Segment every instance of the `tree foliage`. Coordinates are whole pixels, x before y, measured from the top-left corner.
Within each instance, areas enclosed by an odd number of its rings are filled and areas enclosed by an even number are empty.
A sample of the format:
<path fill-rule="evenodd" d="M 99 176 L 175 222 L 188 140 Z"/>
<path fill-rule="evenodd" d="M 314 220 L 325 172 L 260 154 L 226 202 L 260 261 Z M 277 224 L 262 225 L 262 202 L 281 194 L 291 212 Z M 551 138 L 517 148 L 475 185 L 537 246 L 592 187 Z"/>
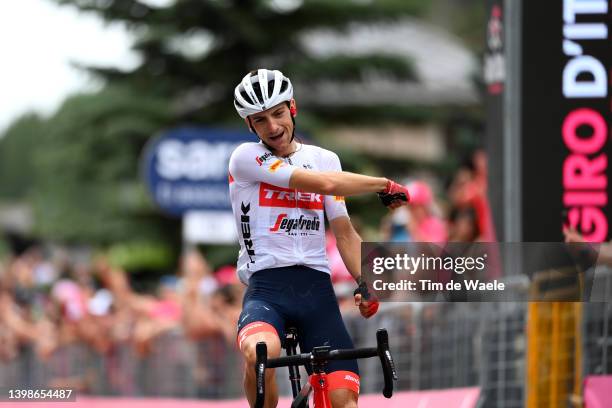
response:
<path fill-rule="evenodd" d="M 163 240 L 176 234 L 176 228 L 164 228 L 173 223 L 160 217 L 146 196 L 139 174 L 139 158 L 142 149 L 149 138 L 171 124 L 168 105 L 164 99 L 146 99 L 135 95 L 127 89 L 110 87 L 98 93 L 73 96 L 67 100 L 54 116 L 47 121 L 33 152 L 33 160 L 36 172 L 30 197 L 34 210 L 37 232 L 44 237 L 68 241 L 82 241 L 103 244 L 124 240 L 139 239 Z"/>
<path fill-rule="evenodd" d="M 346 0 L 309 0 L 303 1 L 253 0 L 177 0 L 169 7 L 155 8 L 137 0 L 54 0 L 62 4 L 71 4 L 85 11 L 95 12 L 108 21 L 126 23 L 135 35 L 134 49 L 142 56 L 142 63 L 132 71 L 126 72 L 111 68 L 89 67 L 92 71 L 113 83 L 128 83 L 133 89 L 169 98 L 175 103 L 177 118 L 199 122 L 218 122 L 234 117 L 231 104 L 233 87 L 246 72 L 261 66 L 273 67 L 291 74 L 292 82 L 308 84 L 322 80 L 345 81 L 358 81 L 364 74 L 372 71 L 395 78 L 414 78 L 414 69 L 406 58 L 390 55 L 383 50 L 378 54 L 363 56 L 340 55 L 327 57 L 313 55 L 307 51 L 303 33 L 322 28 L 342 31 L 355 22 L 382 22 L 424 13 L 426 3 L 419 0 L 380 0 L 375 2 Z"/>
<path fill-rule="evenodd" d="M 0 198 L 9 198 L 14 201 L 23 200 L 27 197 L 32 188 L 32 184 L 34 179 L 34 150 L 44 133 L 45 129 L 45 120 L 36 114 L 28 113 L 15 120 L 4 133 L 3 137 L 0 141 Z"/>

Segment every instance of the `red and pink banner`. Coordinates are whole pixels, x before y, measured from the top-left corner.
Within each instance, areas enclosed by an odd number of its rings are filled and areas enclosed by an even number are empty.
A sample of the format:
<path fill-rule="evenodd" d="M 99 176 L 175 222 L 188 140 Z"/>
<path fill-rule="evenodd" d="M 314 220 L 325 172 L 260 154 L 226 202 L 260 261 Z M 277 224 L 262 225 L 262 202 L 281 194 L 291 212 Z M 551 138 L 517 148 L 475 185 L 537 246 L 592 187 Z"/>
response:
<path fill-rule="evenodd" d="M 586 378 L 584 384 L 584 394 L 585 408 L 612 408 L 612 375 L 606 376 L 591 376 Z"/>

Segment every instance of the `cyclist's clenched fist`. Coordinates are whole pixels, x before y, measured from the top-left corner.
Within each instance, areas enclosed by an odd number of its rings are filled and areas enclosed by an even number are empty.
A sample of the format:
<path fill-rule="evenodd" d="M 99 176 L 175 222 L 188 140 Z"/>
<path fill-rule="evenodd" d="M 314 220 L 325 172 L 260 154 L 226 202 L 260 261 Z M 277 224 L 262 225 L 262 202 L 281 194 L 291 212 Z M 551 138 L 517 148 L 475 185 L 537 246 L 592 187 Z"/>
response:
<path fill-rule="evenodd" d="M 375 294 L 369 291 L 367 284 L 364 280 L 360 280 L 359 286 L 355 289 L 354 293 L 355 305 L 359 307 L 360 312 L 363 317 L 368 318 L 374 315 L 377 311 L 379 307 L 379 301 Z"/>
<path fill-rule="evenodd" d="M 407 187 L 390 180 L 388 180 L 385 190 L 377 193 L 382 203 L 387 207 L 391 209 L 397 208 L 410 202 L 410 196 Z"/>

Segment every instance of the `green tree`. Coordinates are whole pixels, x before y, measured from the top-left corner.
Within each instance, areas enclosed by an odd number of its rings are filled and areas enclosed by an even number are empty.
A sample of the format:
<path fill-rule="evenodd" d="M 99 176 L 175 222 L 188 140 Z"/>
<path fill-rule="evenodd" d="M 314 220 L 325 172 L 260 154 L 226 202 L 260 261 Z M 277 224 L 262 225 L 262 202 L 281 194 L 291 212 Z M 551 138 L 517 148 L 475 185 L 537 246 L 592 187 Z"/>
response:
<path fill-rule="evenodd" d="M 73 96 L 67 99 L 55 115 L 46 122 L 44 131 L 39 136 L 33 159 L 36 164 L 34 185 L 30 195 L 36 222 L 36 232 L 43 237 L 56 240 L 109 244 L 113 242 L 139 240 L 176 241 L 177 230 L 176 222 L 160 216 L 146 195 L 139 173 L 139 156 L 144 145 L 149 138 L 171 124 L 168 103 L 163 99 L 143 98 L 124 88 L 109 87 L 95 94 Z"/>
<path fill-rule="evenodd" d="M 45 128 L 45 120 L 34 113 L 28 113 L 14 121 L 4 133 L 0 143 L 0 198 L 11 201 L 18 201 L 26 199 L 32 188 L 34 180 L 34 160 L 35 150 L 44 134 Z"/>
<path fill-rule="evenodd" d="M 231 104 L 233 89 L 238 79 L 250 70 L 263 66 L 275 67 L 289 73 L 294 82 L 308 84 L 322 80 L 345 81 L 357 81 L 372 71 L 397 78 L 414 78 L 413 66 L 406 59 L 383 53 L 355 56 L 341 55 L 318 57 L 308 53 L 303 34 L 314 29 L 345 30 L 351 22 L 381 23 L 406 16 L 424 14 L 427 3 L 420 0 L 381 0 L 377 1 L 329 0 L 178 0 L 168 7 L 156 8 L 147 5 L 145 1 L 129 0 L 54 0 L 59 3 L 73 5 L 84 11 L 95 12 L 109 22 L 124 22 L 131 28 L 135 38 L 134 48 L 142 58 L 142 64 L 128 72 L 116 69 L 89 67 L 94 72 L 112 83 L 127 83 L 131 88 L 140 92 L 172 99 L 178 119 L 201 123 L 217 123 L 227 120 L 236 121 Z M 310 89 L 305 86 L 299 91 L 306 94 Z"/>

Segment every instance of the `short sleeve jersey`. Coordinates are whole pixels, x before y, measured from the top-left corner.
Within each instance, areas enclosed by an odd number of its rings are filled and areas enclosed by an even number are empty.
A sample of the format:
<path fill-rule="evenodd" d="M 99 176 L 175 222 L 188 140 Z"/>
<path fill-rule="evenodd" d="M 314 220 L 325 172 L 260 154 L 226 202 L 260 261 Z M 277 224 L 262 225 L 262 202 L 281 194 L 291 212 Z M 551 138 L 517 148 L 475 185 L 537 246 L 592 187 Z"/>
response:
<path fill-rule="evenodd" d="M 261 143 L 244 143 L 237 148 L 231 156 L 229 164 L 229 185 L 231 201 L 239 238 L 240 248 L 237 266 L 238 274 L 241 281 L 246 284 L 253 273 L 263 269 L 297 265 L 304 265 L 330 274 L 325 248 L 325 232 L 324 215 L 329 220 L 348 215 L 343 197 L 322 195 L 289 188 L 289 181 L 293 171 L 300 168 L 318 171 L 341 171 L 340 161 L 336 154 L 328 150 L 310 145 L 299 144 L 295 153 L 285 158 L 276 157 Z"/>

